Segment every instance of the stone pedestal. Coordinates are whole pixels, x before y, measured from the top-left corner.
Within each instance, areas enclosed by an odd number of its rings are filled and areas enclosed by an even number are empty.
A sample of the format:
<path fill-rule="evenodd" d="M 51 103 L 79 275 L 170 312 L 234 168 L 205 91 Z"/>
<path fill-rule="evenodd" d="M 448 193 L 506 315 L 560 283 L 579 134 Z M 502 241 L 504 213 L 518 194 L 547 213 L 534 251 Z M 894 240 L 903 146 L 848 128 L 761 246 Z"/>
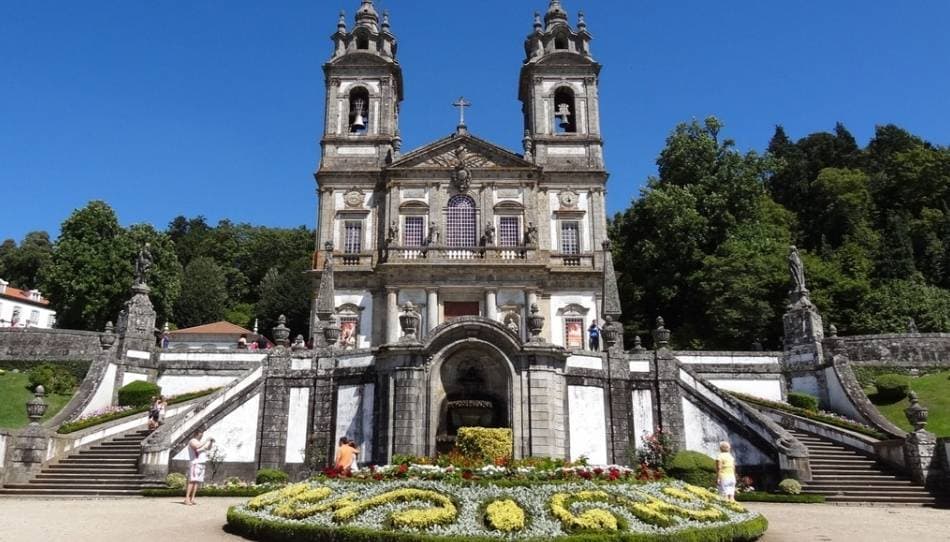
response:
<path fill-rule="evenodd" d="M 32 424 L 17 433 L 13 438 L 12 448 L 9 452 L 9 461 L 3 471 L 3 483 L 7 484 L 26 483 L 36 475 L 41 469 L 46 457 L 50 436 L 47 430 L 38 424 Z"/>
<path fill-rule="evenodd" d="M 155 344 L 155 329 L 156 313 L 149 297 L 150 288 L 144 282 L 132 286 L 133 297 L 125 302 L 123 309 L 119 314 L 118 325 L 119 335 L 123 342 L 124 348 L 147 350 Z"/>
<path fill-rule="evenodd" d="M 908 434 L 904 444 L 904 451 L 905 461 L 914 483 L 922 484 L 935 483 L 939 469 L 939 465 L 935 459 L 937 440 L 935 435 L 925 430 L 921 429 Z"/>
<path fill-rule="evenodd" d="M 669 349 L 664 346 L 655 351 L 655 358 L 657 381 L 657 395 L 659 419 L 657 424 L 669 435 L 673 438 L 677 449 L 686 449 L 685 428 L 682 400 L 682 392 L 678 381 L 679 377 L 679 367 L 675 357 Z"/>

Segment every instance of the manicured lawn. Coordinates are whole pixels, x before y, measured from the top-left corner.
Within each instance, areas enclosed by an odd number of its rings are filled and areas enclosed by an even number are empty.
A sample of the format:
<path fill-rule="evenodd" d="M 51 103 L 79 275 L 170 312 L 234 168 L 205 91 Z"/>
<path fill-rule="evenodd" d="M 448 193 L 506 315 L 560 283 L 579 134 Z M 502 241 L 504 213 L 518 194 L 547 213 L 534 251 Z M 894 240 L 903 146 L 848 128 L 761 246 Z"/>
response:
<path fill-rule="evenodd" d="M 939 436 L 950 436 L 950 371 L 946 371 L 911 379 L 911 387 L 918 395 L 920 403 L 929 409 L 929 417 L 927 429 L 935 433 Z M 908 431 L 912 429 L 904 414 L 904 409 L 910 405 L 909 400 L 905 399 L 895 403 L 883 403 L 873 393 L 873 386 L 869 397 L 883 415 L 900 427 Z"/>
<path fill-rule="evenodd" d="M 0 427 L 7 428 L 18 428 L 27 425 L 29 421 L 26 412 L 25 403 L 34 397 L 32 393 L 27 387 L 30 383 L 26 373 L 13 373 L 9 371 L 0 376 Z M 48 394 L 45 398 L 49 406 L 44 416 L 44 420 L 50 418 L 62 409 L 70 399 L 72 395 L 56 395 Z"/>

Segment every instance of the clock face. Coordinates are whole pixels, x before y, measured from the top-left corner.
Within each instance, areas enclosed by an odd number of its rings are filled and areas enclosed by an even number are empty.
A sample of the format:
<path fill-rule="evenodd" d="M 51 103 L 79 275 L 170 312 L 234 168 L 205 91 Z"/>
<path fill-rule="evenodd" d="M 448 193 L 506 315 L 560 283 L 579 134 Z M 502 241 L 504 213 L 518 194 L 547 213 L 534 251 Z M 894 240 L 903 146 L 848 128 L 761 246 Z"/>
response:
<path fill-rule="evenodd" d="M 573 207 L 577 202 L 577 194 L 568 191 L 566 192 L 562 192 L 560 196 L 560 200 L 563 206 L 568 207 Z"/>

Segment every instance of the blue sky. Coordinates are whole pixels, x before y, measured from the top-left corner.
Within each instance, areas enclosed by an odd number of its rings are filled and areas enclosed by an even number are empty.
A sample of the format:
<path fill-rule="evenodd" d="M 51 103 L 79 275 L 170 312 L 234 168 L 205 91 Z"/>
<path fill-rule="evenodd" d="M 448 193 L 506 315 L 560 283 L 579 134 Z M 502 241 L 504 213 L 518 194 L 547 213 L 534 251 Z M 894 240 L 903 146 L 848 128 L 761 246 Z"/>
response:
<path fill-rule="evenodd" d="M 359 0 L 174 0 L 26 1 L 0 0 L 0 184 L 4 193 L 0 216 L 0 238 L 21 238 L 27 231 L 44 229 L 54 233 L 70 212 L 92 199 L 105 199 L 116 209 L 123 224 L 150 222 L 162 229 L 178 214 L 278 226 L 313 225 L 316 202 L 313 177 L 322 122 L 323 84 L 321 65 L 329 55 L 339 9 L 345 9 L 350 22 Z M 950 1 L 926 0 L 912 2 L 837 0 L 831 2 L 563 0 L 573 20 L 577 10 L 585 10 L 595 56 L 604 66 L 601 82 L 603 128 L 610 179 L 608 200 L 611 213 L 624 209 L 655 169 L 655 158 L 671 129 L 680 121 L 716 115 L 726 123 L 725 134 L 745 149 L 762 149 L 780 122 L 795 139 L 843 121 L 863 145 L 879 123 L 895 123 L 937 144 L 950 144 Z M 547 0 L 381 0 L 376 5 L 390 9 L 406 86 L 401 122 L 405 151 L 450 134 L 458 117 L 450 103 L 462 93 L 475 104 L 466 117 L 472 133 L 519 152 L 522 126 L 516 83 L 534 10 L 545 10 Z"/>

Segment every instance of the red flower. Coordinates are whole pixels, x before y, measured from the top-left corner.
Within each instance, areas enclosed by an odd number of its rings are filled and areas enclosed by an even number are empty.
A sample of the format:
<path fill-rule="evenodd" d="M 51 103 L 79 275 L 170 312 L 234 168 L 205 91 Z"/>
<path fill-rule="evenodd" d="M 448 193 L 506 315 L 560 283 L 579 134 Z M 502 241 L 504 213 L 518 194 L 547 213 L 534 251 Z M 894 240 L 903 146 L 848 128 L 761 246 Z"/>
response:
<path fill-rule="evenodd" d="M 373 479 L 379 481 L 379 480 L 383 480 L 383 475 L 380 473 L 374 473 L 373 475 Z"/>
<path fill-rule="evenodd" d="M 604 471 L 602 468 L 598 467 L 597 467 L 593 469 L 594 474 L 598 476 L 602 475 Z"/>
<path fill-rule="evenodd" d="M 466 480 L 471 480 L 474 476 L 471 470 L 464 470 L 462 474 L 462 478 Z"/>

